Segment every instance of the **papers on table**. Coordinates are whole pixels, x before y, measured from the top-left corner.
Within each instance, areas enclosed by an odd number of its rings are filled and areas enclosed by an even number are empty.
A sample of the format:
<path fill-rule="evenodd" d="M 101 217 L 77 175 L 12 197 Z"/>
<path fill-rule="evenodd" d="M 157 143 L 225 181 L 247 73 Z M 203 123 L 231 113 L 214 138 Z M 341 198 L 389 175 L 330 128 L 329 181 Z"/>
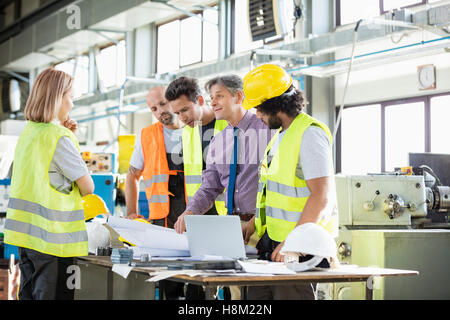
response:
<path fill-rule="evenodd" d="M 190 256 L 187 238 L 185 234 L 178 234 L 175 230 L 127 219 L 110 216 L 107 221 L 108 225 L 112 228 L 125 240 L 131 244 L 135 245 L 135 247 L 131 247 L 133 250 L 135 259 L 139 259 L 141 255 L 145 253 L 150 255 L 151 257 L 158 256 Z"/>
<path fill-rule="evenodd" d="M 124 278 L 126 279 L 131 271 L 133 267 L 129 266 L 126 264 L 113 264 L 112 269 L 112 271 L 118 274 Z"/>
<path fill-rule="evenodd" d="M 295 274 L 297 273 L 287 268 L 287 266 L 282 262 L 271 262 L 263 260 L 253 260 L 251 261 L 238 261 L 238 262 L 246 273 L 266 274 L 289 275 Z"/>

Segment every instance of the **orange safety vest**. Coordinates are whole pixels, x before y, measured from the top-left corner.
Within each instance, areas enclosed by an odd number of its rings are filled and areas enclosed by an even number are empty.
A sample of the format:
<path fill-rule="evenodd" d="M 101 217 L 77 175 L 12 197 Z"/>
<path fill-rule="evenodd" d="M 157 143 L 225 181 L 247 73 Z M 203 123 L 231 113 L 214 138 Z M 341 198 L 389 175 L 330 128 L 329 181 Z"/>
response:
<path fill-rule="evenodd" d="M 166 219 L 166 228 L 167 226 L 167 218 L 170 208 L 169 195 L 174 195 L 169 192 L 168 184 L 169 180 L 169 175 L 176 175 L 178 171 L 174 170 L 169 170 L 164 140 L 163 130 L 163 126 L 159 121 L 151 126 L 147 127 L 142 130 L 141 141 L 144 158 L 144 168 L 142 172 L 146 195 L 149 203 L 149 220 L 162 219 Z"/>

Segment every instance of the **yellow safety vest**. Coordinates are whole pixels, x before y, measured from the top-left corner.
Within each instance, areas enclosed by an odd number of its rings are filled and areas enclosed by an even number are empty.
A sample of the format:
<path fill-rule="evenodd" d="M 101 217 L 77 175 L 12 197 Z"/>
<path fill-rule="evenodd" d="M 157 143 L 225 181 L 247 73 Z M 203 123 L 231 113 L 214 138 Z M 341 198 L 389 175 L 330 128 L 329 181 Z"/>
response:
<path fill-rule="evenodd" d="M 265 155 L 260 167 L 260 177 L 258 185 L 257 203 L 255 225 L 257 232 L 260 237 L 267 231 L 270 238 L 275 241 L 282 242 L 295 227 L 299 220 L 310 193 L 305 180 L 301 179 L 296 176 L 296 169 L 298 161 L 303 134 L 306 129 L 312 125 L 318 126 L 324 130 L 332 141 L 331 133 L 326 125 L 304 113 L 300 113 L 294 120 L 287 130 L 271 162 L 270 166 L 268 166 L 268 153 L 275 141 L 277 141 L 280 130 L 276 133 L 266 148 Z M 334 236 L 337 233 L 338 221 L 337 213 L 332 216 L 323 217 L 318 223 Z M 264 188 L 266 191 L 264 195 Z"/>
<path fill-rule="evenodd" d="M 203 156 L 202 143 L 198 125 L 193 128 L 186 126 L 184 127 L 182 135 L 183 155 L 184 169 L 187 203 L 191 200 L 201 185 L 202 180 L 203 162 Z M 225 204 L 224 193 L 218 196 L 215 202 L 216 209 L 219 215 L 226 215 L 227 211 Z M 216 135 L 228 126 L 228 123 L 224 120 L 216 120 L 214 130 L 214 136 Z"/>
<path fill-rule="evenodd" d="M 5 243 L 35 250 L 43 253 L 60 257 L 88 256 L 88 240 L 81 197 L 79 190 L 76 183 L 72 183 L 72 191 L 68 194 L 60 193 L 50 186 L 48 170 L 59 139 L 63 136 L 68 136 L 75 144 L 79 148 L 75 135 L 69 130 L 59 125 L 52 123 L 38 123 L 29 121 L 20 137 L 15 152 L 10 194 L 4 230 L 4 239 Z"/>

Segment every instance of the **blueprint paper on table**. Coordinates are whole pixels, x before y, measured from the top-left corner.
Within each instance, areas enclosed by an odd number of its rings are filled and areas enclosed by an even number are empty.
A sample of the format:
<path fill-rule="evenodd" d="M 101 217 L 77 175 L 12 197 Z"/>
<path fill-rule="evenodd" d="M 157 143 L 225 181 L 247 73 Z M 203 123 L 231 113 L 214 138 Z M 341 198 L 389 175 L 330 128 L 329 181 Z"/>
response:
<path fill-rule="evenodd" d="M 292 275 L 297 273 L 287 268 L 285 264 L 281 262 L 272 262 L 261 260 L 256 261 L 237 261 L 241 266 L 245 272 L 249 273 L 262 274 L 269 274 L 288 275 Z"/>
<path fill-rule="evenodd" d="M 175 230 L 127 219 L 110 216 L 108 218 L 107 224 L 112 228 L 124 239 L 137 247 L 132 247 L 134 253 L 134 257 L 139 258 L 141 254 L 146 253 L 150 254 L 150 256 L 189 256 L 189 248 L 187 238 L 185 234 L 178 234 Z"/>

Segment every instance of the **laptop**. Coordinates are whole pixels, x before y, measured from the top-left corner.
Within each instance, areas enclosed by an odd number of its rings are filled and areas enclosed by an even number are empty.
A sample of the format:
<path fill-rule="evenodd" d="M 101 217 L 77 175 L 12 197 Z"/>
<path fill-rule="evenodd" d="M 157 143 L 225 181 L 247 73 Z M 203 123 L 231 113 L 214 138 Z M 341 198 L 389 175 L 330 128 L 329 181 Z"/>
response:
<path fill-rule="evenodd" d="M 184 218 L 185 220 L 188 243 L 191 256 L 194 257 L 207 255 L 228 257 L 234 259 L 246 259 L 246 254 L 243 237 L 241 224 L 239 216 L 220 216 L 198 215 L 186 215 Z"/>

